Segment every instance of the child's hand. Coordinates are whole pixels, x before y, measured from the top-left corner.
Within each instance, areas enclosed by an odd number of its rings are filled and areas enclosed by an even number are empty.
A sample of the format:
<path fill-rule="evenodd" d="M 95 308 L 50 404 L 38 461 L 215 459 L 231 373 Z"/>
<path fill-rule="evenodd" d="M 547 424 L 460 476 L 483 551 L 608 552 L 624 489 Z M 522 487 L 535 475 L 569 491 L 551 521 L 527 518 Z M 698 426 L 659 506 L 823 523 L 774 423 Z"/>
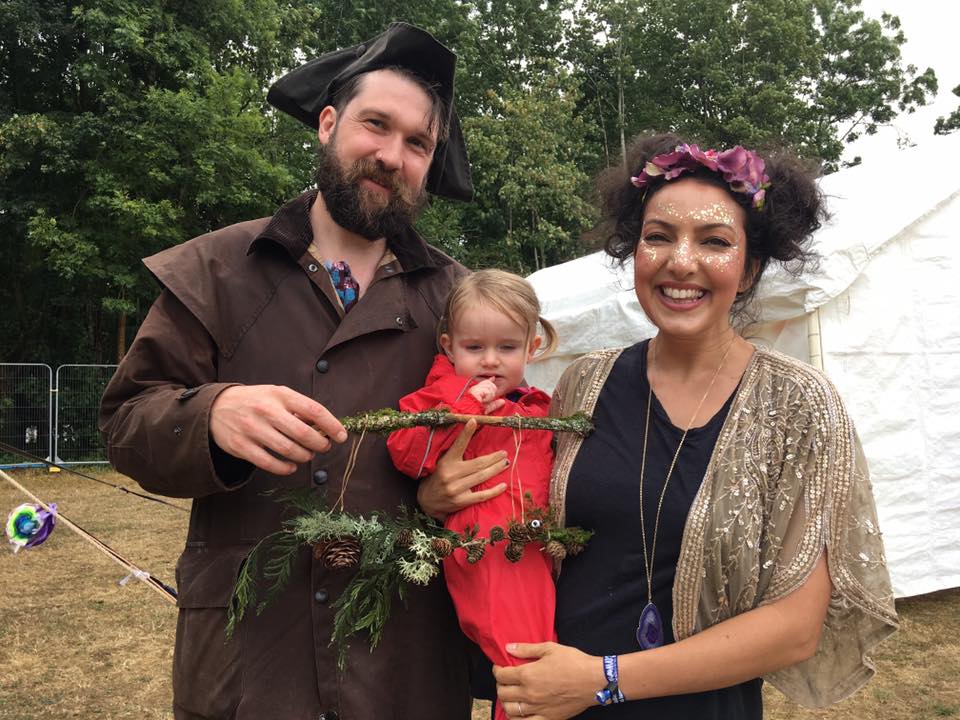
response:
<path fill-rule="evenodd" d="M 493 380 L 485 379 L 470 388 L 468 392 L 477 400 L 484 405 L 484 414 L 488 414 L 503 406 L 504 402 L 503 399 L 496 398 L 497 389 Z"/>

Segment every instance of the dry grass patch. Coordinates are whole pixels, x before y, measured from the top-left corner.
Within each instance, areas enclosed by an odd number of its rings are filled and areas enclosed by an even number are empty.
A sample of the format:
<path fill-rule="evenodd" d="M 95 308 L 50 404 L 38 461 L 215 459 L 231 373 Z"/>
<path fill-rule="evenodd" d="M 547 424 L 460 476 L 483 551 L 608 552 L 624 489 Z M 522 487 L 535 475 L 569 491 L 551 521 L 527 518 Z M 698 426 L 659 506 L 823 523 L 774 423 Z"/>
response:
<path fill-rule="evenodd" d="M 176 609 L 138 580 L 121 587 L 118 582 L 127 572 L 61 524 L 42 547 L 13 554 L 5 550 L 0 555 L 0 683 L 0 716 L 3 720 L 45 718 L 170 718 L 172 643 L 176 620 Z M 172 586 L 175 562 L 183 542 L 188 515 L 64 473 L 50 474 L 44 471 L 15 471 L 12 476 L 46 502 L 57 502 L 59 511 L 142 568 Z M 0 513 L 4 518 L 13 507 L 29 499 L 0 478 Z M 136 486 L 119 474 L 92 470 L 107 480 L 130 487 Z"/>
<path fill-rule="evenodd" d="M 140 582 L 118 585 L 126 571 L 65 528 L 60 526 L 44 546 L 16 554 L 0 551 L 0 720 L 30 720 L 42 718 L 170 718 L 170 679 L 176 610 Z M 774 689 L 764 688 L 769 720 L 866 720 L 935 720 L 960 717 L 960 593 L 959 589 L 899 602 L 902 630 L 881 646 L 875 657 L 879 675 L 852 698 L 824 711 L 807 711 L 788 702 Z M 62 513 L 165 582 L 173 584 L 175 562 L 183 543 L 188 515 L 64 473 L 50 474 L 40 471 L 15 471 L 13 476 L 46 502 L 57 502 Z M 27 497 L 0 479 L 0 520 Z M 135 488 L 131 481 L 115 472 L 86 470 L 112 482 Z M 476 702 L 472 720 L 489 720 L 489 702 Z"/>
<path fill-rule="evenodd" d="M 881 720 L 934 720 L 940 718 L 960 718 L 960 588 L 896 602 L 901 626 L 899 632 L 880 645 L 873 657 L 878 673 L 865 687 L 851 697 L 826 710 L 806 710 L 790 703 L 774 688 L 765 688 L 766 716 L 772 720 L 811 720 L 815 718 L 828 718 L 832 720 L 865 720 L 872 717 Z"/>

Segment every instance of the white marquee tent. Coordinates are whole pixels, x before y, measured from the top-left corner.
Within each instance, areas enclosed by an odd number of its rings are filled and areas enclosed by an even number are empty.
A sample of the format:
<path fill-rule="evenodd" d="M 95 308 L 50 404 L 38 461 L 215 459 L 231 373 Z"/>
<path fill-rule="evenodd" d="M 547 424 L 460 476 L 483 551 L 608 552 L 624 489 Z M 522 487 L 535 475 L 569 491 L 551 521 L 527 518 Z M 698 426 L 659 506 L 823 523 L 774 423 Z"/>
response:
<path fill-rule="evenodd" d="M 911 596 L 960 585 L 960 169 L 960 135 L 925 139 L 924 145 L 865 160 L 863 164 L 826 176 L 821 182 L 833 218 L 815 236 L 815 248 L 822 258 L 818 266 L 799 277 L 769 269 L 758 291 L 762 323 L 747 333 L 760 342 L 822 367 L 839 388 L 863 442 L 870 467 L 896 596 Z M 628 345 L 653 334 L 654 328 L 646 319 L 632 291 L 632 264 L 618 270 L 601 252 L 534 273 L 530 278 L 541 300 L 545 316 L 557 326 L 561 343 L 554 357 L 528 367 L 527 381 L 549 391 L 568 362 L 591 350 Z"/>

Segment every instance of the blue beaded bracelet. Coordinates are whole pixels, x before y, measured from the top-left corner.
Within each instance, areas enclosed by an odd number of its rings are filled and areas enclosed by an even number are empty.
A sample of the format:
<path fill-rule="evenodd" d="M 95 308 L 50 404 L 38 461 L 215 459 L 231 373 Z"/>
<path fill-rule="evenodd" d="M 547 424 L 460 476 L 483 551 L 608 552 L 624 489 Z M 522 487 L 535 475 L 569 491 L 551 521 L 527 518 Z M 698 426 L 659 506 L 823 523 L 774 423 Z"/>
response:
<path fill-rule="evenodd" d="M 603 656 L 603 668 L 605 677 L 608 682 L 606 686 L 596 692 L 595 696 L 599 705 L 604 706 L 610 704 L 618 704 L 627 701 L 618 686 L 618 657 L 614 655 Z"/>

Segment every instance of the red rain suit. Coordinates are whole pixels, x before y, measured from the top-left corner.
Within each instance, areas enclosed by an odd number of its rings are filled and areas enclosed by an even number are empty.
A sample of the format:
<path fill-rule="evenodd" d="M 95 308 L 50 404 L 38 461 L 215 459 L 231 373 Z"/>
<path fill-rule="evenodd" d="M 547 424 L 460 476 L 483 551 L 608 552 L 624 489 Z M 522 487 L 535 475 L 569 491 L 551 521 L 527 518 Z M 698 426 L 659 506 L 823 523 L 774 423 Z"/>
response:
<path fill-rule="evenodd" d="M 506 653 L 507 642 L 543 642 L 557 639 L 554 628 L 555 588 L 552 576 L 552 562 L 539 544 L 528 544 L 520 561 L 512 564 L 503 554 L 505 543 L 498 543 L 477 563 L 470 566 L 462 549 L 444 560 L 444 575 L 462 629 L 496 665 L 517 665 L 525 662 Z M 502 450 L 506 451 L 511 466 L 474 489 L 481 490 L 506 482 L 507 490 L 500 495 L 447 516 L 444 527 L 459 533 L 478 524 L 480 536 L 487 537 L 493 525 L 506 528 L 511 517 L 520 522 L 525 493 L 530 493 L 536 506 L 546 508 L 553 457 L 551 431 L 526 430 L 521 433 L 495 426 L 480 426 L 464 452 L 465 460 Z M 400 399 L 400 410 L 410 412 L 446 407 L 457 413 L 483 414 L 483 405 L 467 391 L 476 381 L 456 375 L 448 357 L 437 354 L 424 387 Z M 432 473 L 439 457 L 447 451 L 463 427 L 455 425 L 435 429 L 428 448 L 429 428 L 420 427 L 395 431 L 388 437 L 387 446 L 396 468 L 414 479 Z M 534 417 L 547 417 L 551 398 L 536 388 L 518 388 L 500 409 L 490 414 L 499 416 L 518 415 Z M 497 717 L 505 717 L 498 705 Z"/>

